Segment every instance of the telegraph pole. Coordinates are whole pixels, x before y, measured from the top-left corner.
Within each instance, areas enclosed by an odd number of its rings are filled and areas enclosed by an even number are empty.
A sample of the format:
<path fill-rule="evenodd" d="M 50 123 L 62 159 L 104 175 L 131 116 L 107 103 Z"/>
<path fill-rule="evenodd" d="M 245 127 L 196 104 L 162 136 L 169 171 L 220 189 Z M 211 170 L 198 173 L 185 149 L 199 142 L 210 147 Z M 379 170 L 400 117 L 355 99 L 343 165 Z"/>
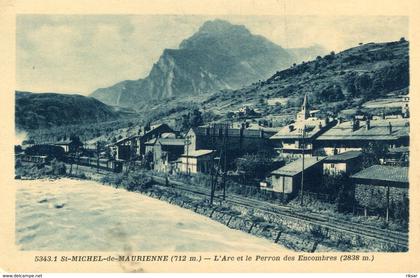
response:
<path fill-rule="evenodd" d="M 98 140 L 96 143 L 97 160 L 97 171 L 99 174 L 99 164 L 100 148 L 100 144 Z"/>
<path fill-rule="evenodd" d="M 189 177 L 190 172 L 189 167 L 189 146 L 191 143 L 190 138 L 192 137 L 189 135 L 187 135 L 185 139 L 186 149 L 186 172 Z"/>
<path fill-rule="evenodd" d="M 304 163 L 305 157 L 305 124 L 303 124 L 302 135 L 302 164 L 301 181 L 301 187 L 300 191 L 301 191 L 300 205 L 303 206 L 303 205 L 304 199 L 303 201 L 304 195 L 304 173 L 305 161 Z"/>
<path fill-rule="evenodd" d="M 223 152 L 224 156 L 223 171 L 222 183 L 223 191 L 223 200 L 225 200 L 226 196 L 226 184 L 227 166 L 227 150 L 228 132 L 228 125 L 226 125 L 225 128 L 225 134 L 223 144 Z"/>
<path fill-rule="evenodd" d="M 210 183 L 211 181 L 210 188 L 210 206 L 212 206 L 215 192 L 215 186 L 217 182 L 217 172 L 215 169 L 214 157 L 212 157 L 211 168 L 211 178 Z M 212 129 L 211 142 L 211 148 L 214 150 L 216 150 L 215 145 L 215 132 L 216 126 L 214 123 Z"/>

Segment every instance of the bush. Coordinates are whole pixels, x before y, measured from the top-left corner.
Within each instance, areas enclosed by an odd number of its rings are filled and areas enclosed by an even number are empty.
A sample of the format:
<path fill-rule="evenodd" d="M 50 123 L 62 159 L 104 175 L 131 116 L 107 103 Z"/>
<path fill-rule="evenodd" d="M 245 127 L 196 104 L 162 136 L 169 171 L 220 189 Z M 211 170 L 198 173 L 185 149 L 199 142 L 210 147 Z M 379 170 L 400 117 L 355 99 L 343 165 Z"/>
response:
<path fill-rule="evenodd" d="M 30 147 L 25 150 L 25 154 L 30 155 L 40 155 L 44 156 L 44 155 L 48 156 L 52 158 L 55 158 L 59 160 L 63 160 L 64 156 L 64 150 L 62 147 L 51 145 L 44 144 L 40 145 L 35 145 Z"/>
<path fill-rule="evenodd" d="M 252 178 L 256 178 L 260 179 L 264 177 L 271 169 L 272 163 L 271 154 L 260 153 L 255 155 L 245 155 L 242 157 L 235 160 L 236 164 L 237 170 L 243 172 L 246 178 L 248 179 Z"/>
<path fill-rule="evenodd" d="M 147 176 L 142 172 L 130 172 L 132 173 L 128 173 L 127 177 L 124 179 L 123 183 L 123 187 L 125 188 L 129 191 L 142 191 L 150 187 L 152 182 L 152 179 L 148 176 Z"/>
<path fill-rule="evenodd" d="M 321 241 L 328 237 L 328 228 L 325 228 L 325 229 L 318 225 L 313 225 L 315 226 L 311 226 L 310 230 L 310 234 L 316 239 Z"/>
<path fill-rule="evenodd" d="M 111 173 L 113 174 L 108 174 L 102 177 L 101 180 L 102 183 L 105 184 L 115 185 L 118 188 L 121 184 L 123 180 L 123 174 L 119 174 Z"/>
<path fill-rule="evenodd" d="M 59 175 L 66 175 L 66 167 L 64 163 L 62 162 L 60 162 L 55 159 L 51 161 L 51 167 L 50 174 L 58 176 Z"/>

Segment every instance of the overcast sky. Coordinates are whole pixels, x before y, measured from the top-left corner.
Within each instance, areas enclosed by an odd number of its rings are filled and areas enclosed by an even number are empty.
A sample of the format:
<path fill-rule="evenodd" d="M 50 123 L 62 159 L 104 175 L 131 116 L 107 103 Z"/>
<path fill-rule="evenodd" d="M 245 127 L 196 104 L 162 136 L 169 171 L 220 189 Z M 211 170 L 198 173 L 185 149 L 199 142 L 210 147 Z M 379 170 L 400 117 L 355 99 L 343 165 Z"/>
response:
<path fill-rule="evenodd" d="M 52 92 L 88 94 L 97 88 L 109 86 L 122 80 L 142 78 L 146 76 L 165 48 L 177 48 L 181 41 L 195 33 L 204 21 L 217 18 L 210 16 L 152 16 L 104 15 L 98 16 L 90 15 L 74 16 L 18 15 L 17 20 L 17 32 L 16 75 L 17 89 L 35 92 Z M 356 45 L 360 42 L 380 42 L 397 40 L 401 37 L 408 37 L 408 17 L 360 17 L 292 16 L 216 16 L 232 23 L 245 25 L 252 33 L 261 35 L 285 48 L 306 47 L 316 44 L 337 52 Z"/>

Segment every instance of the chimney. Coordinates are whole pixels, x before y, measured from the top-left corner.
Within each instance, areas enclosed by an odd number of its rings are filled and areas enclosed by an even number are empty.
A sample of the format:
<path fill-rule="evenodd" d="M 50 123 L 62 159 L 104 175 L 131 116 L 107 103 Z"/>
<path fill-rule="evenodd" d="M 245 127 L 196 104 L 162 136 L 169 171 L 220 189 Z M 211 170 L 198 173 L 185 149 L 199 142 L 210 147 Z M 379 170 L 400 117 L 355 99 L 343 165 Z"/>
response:
<path fill-rule="evenodd" d="M 243 137 L 243 132 L 245 128 L 245 124 L 243 122 L 240 127 L 239 133 L 240 131 L 240 137 Z"/>
<path fill-rule="evenodd" d="M 352 122 L 352 131 L 356 131 L 359 127 L 360 123 L 359 120 L 355 119 L 353 119 Z"/>
<path fill-rule="evenodd" d="M 366 130 L 369 130 L 371 126 L 370 125 L 370 120 L 368 117 L 366 120 L 366 127 L 365 125 Z"/>
<path fill-rule="evenodd" d="M 389 130 L 389 134 L 392 134 L 392 125 L 390 121 L 388 126 Z"/>

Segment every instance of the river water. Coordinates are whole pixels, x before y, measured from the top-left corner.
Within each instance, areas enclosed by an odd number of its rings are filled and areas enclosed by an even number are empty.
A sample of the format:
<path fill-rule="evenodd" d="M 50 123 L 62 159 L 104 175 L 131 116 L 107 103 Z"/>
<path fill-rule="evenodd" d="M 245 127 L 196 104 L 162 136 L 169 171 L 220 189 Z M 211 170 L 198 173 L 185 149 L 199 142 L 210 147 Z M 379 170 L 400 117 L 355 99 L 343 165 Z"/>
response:
<path fill-rule="evenodd" d="M 188 210 L 136 193 L 101 185 L 93 181 L 61 179 L 51 181 L 47 180 L 17 181 L 16 206 L 16 243 L 21 250 L 94 251 L 117 251 L 121 250 L 144 251 L 213 251 L 238 252 L 245 251 L 278 252 L 286 249 L 267 240 L 255 237 L 241 231 L 230 229 L 224 225 Z"/>

